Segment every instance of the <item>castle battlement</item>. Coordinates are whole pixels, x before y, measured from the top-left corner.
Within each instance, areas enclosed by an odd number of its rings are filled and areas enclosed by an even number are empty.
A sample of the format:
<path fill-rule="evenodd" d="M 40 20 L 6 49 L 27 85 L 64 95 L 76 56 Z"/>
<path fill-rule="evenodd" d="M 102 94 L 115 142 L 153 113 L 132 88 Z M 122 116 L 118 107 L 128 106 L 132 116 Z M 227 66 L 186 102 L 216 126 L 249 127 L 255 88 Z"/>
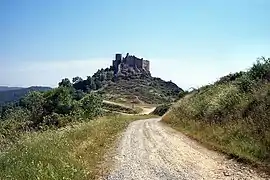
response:
<path fill-rule="evenodd" d="M 122 54 L 116 54 L 115 56 L 115 60 L 113 60 L 113 65 L 115 73 L 116 75 L 120 70 L 121 66 L 125 65 L 129 67 L 136 69 L 144 70 L 145 71 L 150 72 L 150 62 L 147 60 L 142 59 L 144 58 L 137 58 L 137 57 L 133 55 L 129 55 L 129 53 L 126 53 L 128 54 L 124 57 L 122 57 Z"/>

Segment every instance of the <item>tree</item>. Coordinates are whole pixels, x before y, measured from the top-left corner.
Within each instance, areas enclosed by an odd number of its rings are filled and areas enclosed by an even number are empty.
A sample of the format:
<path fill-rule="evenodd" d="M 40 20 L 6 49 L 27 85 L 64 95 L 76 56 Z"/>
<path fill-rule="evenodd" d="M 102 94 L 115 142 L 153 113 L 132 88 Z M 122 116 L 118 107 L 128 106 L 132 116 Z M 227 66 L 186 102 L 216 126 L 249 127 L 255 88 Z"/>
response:
<path fill-rule="evenodd" d="M 87 76 L 86 82 L 87 80 L 86 85 L 87 83 L 87 92 L 90 92 L 92 90 L 96 90 L 96 85 L 94 80 L 91 76 Z"/>
<path fill-rule="evenodd" d="M 114 72 L 112 71 L 108 71 L 106 76 L 106 80 L 111 80 L 112 81 L 114 77 Z"/>
<path fill-rule="evenodd" d="M 22 107 L 26 108 L 30 112 L 31 120 L 35 123 L 40 123 L 40 122 L 42 119 L 44 111 L 44 107 L 45 99 L 42 93 L 41 92 L 33 91 L 28 94 L 23 98 L 22 98 L 20 103 Z"/>
<path fill-rule="evenodd" d="M 50 114 L 54 112 L 60 114 L 69 114 L 72 112 L 73 108 L 73 103 L 72 92 L 73 92 L 71 88 L 63 87 L 58 87 L 60 88 L 56 88 L 46 93 L 45 96 L 46 100 L 44 106 L 46 113 L 46 114 Z"/>
<path fill-rule="evenodd" d="M 83 79 L 81 77 L 77 76 L 72 79 L 73 84 L 77 83 L 81 81 L 83 81 Z"/>
<path fill-rule="evenodd" d="M 73 83 L 73 87 L 77 90 L 81 90 L 85 92 L 86 90 L 86 82 L 88 81 L 84 80 L 80 80 L 82 81 L 77 81 L 74 85 Z"/>
<path fill-rule="evenodd" d="M 92 118 L 97 116 L 100 115 L 101 111 L 102 103 L 102 99 L 98 96 L 92 93 L 84 97 L 81 101 L 81 106 L 84 111 L 82 112 L 84 112 L 84 116 L 91 119 Z"/>
<path fill-rule="evenodd" d="M 266 59 L 265 57 L 260 57 L 262 58 L 258 58 L 256 63 L 254 64 L 253 65 L 249 71 L 248 72 L 249 77 L 253 80 L 269 79 L 268 78 L 268 77 L 270 73 L 270 58 Z"/>
<path fill-rule="evenodd" d="M 74 93 L 73 98 L 74 96 L 74 99 L 78 101 L 79 100 L 81 100 L 85 95 L 85 93 L 81 90 L 75 90 Z"/>
<path fill-rule="evenodd" d="M 60 81 L 59 83 L 59 87 L 72 87 L 72 84 L 68 78 L 64 78 L 66 79 L 62 79 L 61 83 Z"/>
<path fill-rule="evenodd" d="M 102 86 L 101 82 L 99 81 L 101 80 L 95 80 L 96 88 L 96 89 L 100 89 Z"/>
<path fill-rule="evenodd" d="M 104 81 L 106 78 L 106 74 L 104 72 L 100 74 L 100 81 Z"/>

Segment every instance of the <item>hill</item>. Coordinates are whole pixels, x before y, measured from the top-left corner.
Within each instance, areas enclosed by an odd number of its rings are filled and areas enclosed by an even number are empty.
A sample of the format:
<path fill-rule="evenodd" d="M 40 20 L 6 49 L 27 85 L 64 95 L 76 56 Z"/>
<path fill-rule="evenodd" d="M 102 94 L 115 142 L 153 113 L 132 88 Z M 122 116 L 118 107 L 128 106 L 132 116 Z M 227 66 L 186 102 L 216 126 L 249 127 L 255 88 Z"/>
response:
<path fill-rule="evenodd" d="M 21 87 L 12 87 L 4 86 L 0 86 L 0 92 L 3 91 L 15 90 L 22 89 Z"/>
<path fill-rule="evenodd" d="M 109 68 L 103 69 L 98 70 L 92 77 L 88 76 L 86 80 L 81 79 L 83 78 L 77 77 L 73 78 L 73 85 L 75 89 L 80 90 L 84 92 L 95 91 L 102 95 L 105 99 L 118 102 L 129 103 L 141 103 L 154 104 L 169 103 L 175 101 L 183 90 L 174 83 L 170 81 L 165 81 L 160 78 L 152 77 L 149 68 L 151 63 L 147 60 L 140 59 L 134 56 L 130 56 L 129 54 L 124 58 L 118 54 L 116 54 L 116 60 L 113 61 L 113 65 Z M 59 84 L 70 84 L 69 79 L 65 79 Z"/>
<path fill-rule="evenodd" d="M 143 76 L 137 77 L 131 76 L 127 76 L 124 78 L 120 78 L 114 81 L 105 82 L 103 87 L 98 92 L 104 95 L 105 98 L 114 101 L 134 103 L 160 104 L 166 102 L 172 102 L 177 99 L 179 94 L 182 90 L 175 84 L 171 82 L 167 82 L 159 78 L 148 76 Z"/>
<path fill-rule="evenodd" d="M 18 87 L 13 88 L 5 87 L 1 87 L 0 94 L 0 105 L 5 103 L 18 101 L 18 100 L 24 96 L 28 93 L 32 91 L 46 91 L 52 89 L 48 87 L 44 87 L 34 86 L 33 87 L 25 88 L 16 88 Z"/>
<path fill-rule="evenodd" d="M 175 128 L 189 135 L 207 145 L 214 148 L 245 161 L 266 165 L 270 170 L 270 81 L 270 58 L 267 59 L 262 57 L 246 72 L 239 72 L 223 77 L 218 81 L 213 84 L 202 87 L 186 96 L 173 106 L 163 118 L 163 121 L 171 125 Z"/>

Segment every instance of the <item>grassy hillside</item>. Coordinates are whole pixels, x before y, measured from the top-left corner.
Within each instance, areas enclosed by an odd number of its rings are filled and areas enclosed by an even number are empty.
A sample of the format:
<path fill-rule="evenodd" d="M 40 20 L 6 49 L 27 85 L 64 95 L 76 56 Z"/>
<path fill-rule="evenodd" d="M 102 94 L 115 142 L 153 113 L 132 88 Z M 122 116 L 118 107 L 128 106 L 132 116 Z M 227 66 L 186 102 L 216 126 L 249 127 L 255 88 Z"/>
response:
<path fill-rule="evenodd" d="M 220 150 L 235 157 L 255 163 L 264 165 L 270 167 L 270 59 L 261 58 L 246 72 L 241 72 L 222 77 L 217 83 L 203 87 L 181 99 L 163 118 L 163 121 L 175 128 L 210 146 Z"/>
<path fill-rule="evenodd" d="M 159 104 L 166 102 L 172 102 L 177 99 L 179 95 L 183 90 L 178 87 L 178 86 L 171 82 L 167 82 L 159 78 L 147 77 L 136 77 L 128 76 L 130 77 L 120 78 L 114 82 L 110 82 L 105 85 L 99 92 L 99 93 L 103 94 L 105 98 L 114 101 L 119 101 L 119 99 L 124 99 L 128 102 L 136 103 Z"/>
<path fill-rule="evenodd" d="M 110 148 L 117 137 L 117 134 L 126 128 L 129 123 L 137 119 L 146 118 L 151 116 L 113 116 L 111 117 L 105 117 L 92 121 L 74 124 L 58 130 L 50 130 L 42 132 L 28 133 L 23 135 L 18 142 L 12 145 L 7 152 L 0 152 L 0 179 L 16 179 L 20 180 L 31 179 L 76 179 L 80 180 L 87 179 L 96 179 L 101 174 L 106 172 L 106 167 L 101 166 L 105 153 Z"/>

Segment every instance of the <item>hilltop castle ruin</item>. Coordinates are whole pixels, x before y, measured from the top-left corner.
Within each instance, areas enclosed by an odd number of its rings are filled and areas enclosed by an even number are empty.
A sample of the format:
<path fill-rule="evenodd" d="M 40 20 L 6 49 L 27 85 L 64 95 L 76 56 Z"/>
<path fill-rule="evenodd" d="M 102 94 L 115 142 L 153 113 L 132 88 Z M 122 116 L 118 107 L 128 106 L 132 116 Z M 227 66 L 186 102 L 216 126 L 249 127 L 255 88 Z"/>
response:
<path fill-rule="evenodd" d="M 122 54 L 116 54 L 115 56 L 115 60 L 113 60 L 113 63 L 114 73 L 117 74 L 121 71 L 121 69 L 126 67 L 133 68 L 135 70 L 150 72 L 150 62 L 147 60 L 142 59 L 144 58 L 138 58 L 135 56 L 131 55 L 130 56 L 128 52 L 126 56 L 127 57 L 122 57 Z"/>

